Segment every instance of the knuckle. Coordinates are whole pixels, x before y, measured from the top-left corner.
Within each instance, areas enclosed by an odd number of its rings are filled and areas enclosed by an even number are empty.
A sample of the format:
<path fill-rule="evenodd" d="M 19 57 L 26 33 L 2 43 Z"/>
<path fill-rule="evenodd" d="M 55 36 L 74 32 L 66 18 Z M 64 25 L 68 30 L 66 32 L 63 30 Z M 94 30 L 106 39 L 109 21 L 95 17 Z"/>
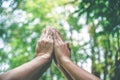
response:
<path fill-rule="evenodd" d="M 39 41 L 37 41 L 38 44 L 42 44 L 41 43 L 40 39 Z"/>
<path fill-rule="evenodd" d="M 45 43 L 49 43 L 49 41 L 47 40 L 45 40 Z"/>
<path fill-rule="evenodd" d="M 46 40 L 46 43 L 50 43 L 50 44 L 54 42 L 50 40 Z"/>
<path fill-rule="evenodd" d="M 37 42 L 39 46 L 40 45 L 45 42 L 43 41 L 45 40 L 40 40 Z"/>

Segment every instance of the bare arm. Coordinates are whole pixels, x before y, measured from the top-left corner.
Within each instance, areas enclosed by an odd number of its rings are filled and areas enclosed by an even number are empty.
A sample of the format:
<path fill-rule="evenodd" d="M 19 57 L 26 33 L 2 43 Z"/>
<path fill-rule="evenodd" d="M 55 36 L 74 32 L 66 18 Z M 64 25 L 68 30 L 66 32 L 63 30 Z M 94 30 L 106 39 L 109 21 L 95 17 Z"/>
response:
<path fill-rule="evenodd" d="M 54 54 L 53 58 L 54 56 L 54 61 L 58 69 L 62 72 L 66 79 L 67 80 L 73 80 L 69 73 L 60 65 L 58 60 L 56 59 L 59 57 L 56 56 L 57 52 L 55 49 L 56 47 L 54 44 Z M 52 30 L 53 32 L 53 34 L 58 34 L 60 38 L 60 33 L 54 29 Z M 67 46 L 69 49 L 70 51 L 69 45 L 66 43 L 68 46 Z M 53 35 L 53 39 L 55 36 L 56 35 Z M 70 54 L 67 55 L 70 57 Z M 55 43 L 55 40 L 54 41 Z"/>
<path fill-rule="evenodd" d="M 73 80 L 69 73 L 61 66 L 57 68 L 63 73 L 66 78 L 66 80 Z"/>
<path fill-rule="evenodd" d="M 22 65 L 16 68 L 5 73 L 0 75 L 0 80 L 38 80 L 38 79 L 40 76 L 40 74 L 34 74 L 38 71 L 40 71 L 38 72 L 42 74 L 41 71 L 45 66 L 46 68 L 46 66 L 49 62 L 49 56 L 47 55 L 42 55 L 44 56 L 39 56 L 35 58 L 29 62 Z"/>
<path fill-rule="evenodd" d="M 85 70 L 79 67 L 70 60 L 71 59 L 65 58 L 61 58 L 60 63 L 69 74 L 70 72 L 71 77 L 72 75 L 73 80 L 101 80 L 95 76 L 92 74 L 91 74 Z"/>
<path fill-rule="evenodd" d="M 70 73 L 69 75 L 68 72 L 66 72 L 64 68 L 58 63 L 57 63 L 56 59 L 54 59 L 56 65 L 58 69 L 62 72 L 66 79 L 67 80 L 73 80 L 71 76 L 70 77 Z M 55 56 L 53 57 L 55 58 Z"/>
<path fill-rule="evenodd" d="M 88 72 L 79 67 L 70 60 L 70 55 L 69 57 L 70 53 L 69 48 L 68 48 L 66 43 L 64 43 L 64 42 L 61 38 L 59 34 L 55 31 L 54 32 L 54 41 L 55 45 L 54 43 L 55 58 L 56 56 L 57 58 L 56 57 L 58 64 L 62 66 L 65 71 L 71 76 L 73 80 L 101 80 L 95 76 L 92 74 L 91 74 Z"/>
<path fill-rule="evenodd" d="M 52 60 L 53 43 L 53 39 L 52 37 L 51 30 L 49 29 L 45 30 L 44 30 L 42 35 L 40 39 L 38 41 L 36 48 L 36 55 L 38 56 L 31 61 L 22 65 L 22 66 L 16 68 L 5 73 L 1 75 L 0 76 L 0 80 L 38 80 L 41 75 L 45 72 L 50 65 Z"/>

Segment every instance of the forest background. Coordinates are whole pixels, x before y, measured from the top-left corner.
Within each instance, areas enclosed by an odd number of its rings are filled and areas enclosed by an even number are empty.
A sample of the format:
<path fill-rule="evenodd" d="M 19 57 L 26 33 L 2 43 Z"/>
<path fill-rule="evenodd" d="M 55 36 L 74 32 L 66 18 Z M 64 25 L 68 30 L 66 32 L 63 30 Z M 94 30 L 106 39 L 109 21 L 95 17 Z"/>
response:
<path fill-rule="evenodd" d="M 0 74 L 1 74 L 22 64 L 29 61 L 35 57 L 35 49 L 37 40 L 40 36 L 43 29 L 43 28 L 51 26 L 57 28 L 55 29 L 59 30 L 63 37 L 65 41 L 69 42 L 71 45 L 71 58 L 76 64 L 90 72 L 95 75 L 99 77 L 103 80 L 119 80 L 120 78 L 119 73 L 120 75 L 120 9 L 120 0 L 0 0 Z M 42 80 L 65 80 L 65 78 L 64 77 L 56 67 L 53 60 L 52 66 L 44 73 L 44 75 L 39 79 Z"/>

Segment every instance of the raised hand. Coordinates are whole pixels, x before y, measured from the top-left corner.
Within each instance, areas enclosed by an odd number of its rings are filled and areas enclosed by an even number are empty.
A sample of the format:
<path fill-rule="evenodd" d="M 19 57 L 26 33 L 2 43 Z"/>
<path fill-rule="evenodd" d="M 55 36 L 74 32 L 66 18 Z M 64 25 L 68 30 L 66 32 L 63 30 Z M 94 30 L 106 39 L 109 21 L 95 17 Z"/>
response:
<path fill-rule="evenodd" d="M 41 75 L 48 69 L 51 63 L 52 59 L 51 55 L 52 57 L 53 45 L 53 40 L 52 33 L 50 28 L 48 28 L 44 30 L 41 37 L 39 38 L 36 48 L 37 57 L 36 57 L 32 60 L 18 67 L 7 72 L 4 72 L 6 73 L 0 75 L 0 80 L 38 80 Z"/>
<path fill-rule="evenodd" d="M 55 29 L 51 28 L 48 28 L 44 30 L 41 36 L 38 41 L 36 48 L 37 57 L 36 57 L 32 60 L 18 67 L 7 72 L 4 72 L 6 73 L 0 75 L 0 80 L 38 80 L 41 75 L 48 69 L 50 65 L 52 60 L 52 55 L 54 51 L 54 59 L 57 66 L 61 71 L 66 76 L 67 80 L 100 80 L 99 78 L 93 75 L 79 67 L 70 60 L 70 49 L 68 45 L 68 44 L 65 43 L 60 36 L 59 31 L 58 33 Z"/>
<path fill-rule="evenodd" d="M 70 51 L 69 44 L 64 42 L 60 36 L 59 32 L 58 32 L 55 30 L 53 31 L 54 35 L 53 33 L 54 43 L 54 49 L 55 57 L 57 58 L 57 62 L 58 62 L 62 59 L 65 58 L 63 59 L 67 58 L 70 59 Z"/>
<path fill-rule="evenodd" d="M 36 55 L 38 56 L 45 55 L 43 54 L 50 56 L 52 55 L 53 49 L 53 34 L 51 30 L 51 28 L 46 28 L 48 29 L 43 30 L 43 32 L 37 43 L 36 50 Z"/>
<path fill-rule="evenodd" d="M 53 33 L 54 43 L 54 56 L 53 57 L 56 65 L 59 70 L 63 73 L 66 78 L 66 80 L 73 80 L 69 73 L 67 73 L 65 69 L 61 66 L 60 61 L 59 63 L 60 57 L 59 57 L 60 55 L 62 60 L 62 56 L 65 57 L 63 54 L 65 53 L 62 53 L 61 55 L 62 50 L 61 47 L 65 45 L 66 48 L 67 46 L 67 50 L 69 50 L 68 54 L 67 52 L 66 55 L 66 57 L 70 57 L 70 53 L 69 54 L 70 51 L 69 44 L 68 43 L 64 43 L 61 37 L 59 32 L 57 30 L 53 29 L 52 28 Z M 57 38 L 59 43 L 59 39 L 62 43 L 62 44 L 57 43 Z"/>

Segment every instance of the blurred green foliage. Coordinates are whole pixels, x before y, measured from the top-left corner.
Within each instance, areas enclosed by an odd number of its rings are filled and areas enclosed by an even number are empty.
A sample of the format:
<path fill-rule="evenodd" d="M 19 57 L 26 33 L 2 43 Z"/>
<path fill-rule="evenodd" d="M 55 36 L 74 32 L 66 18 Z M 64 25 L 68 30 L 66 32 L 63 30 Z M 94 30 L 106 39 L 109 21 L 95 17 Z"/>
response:
<path fill-rule="evenodd" d="M 0 3 L 0 73 L 1 73 L 16 67 L 24 63 L 29 61 L 35 57 L 35 48 L 37 40 L 40 36 L 43 29 L 44 28 L 50 26 L 54 27 L 60 31 L 63 37 L 66 41 L 70 42 L 71 46 L 71 58 L 75 63 L 84 68 L 84 64 L 86 64 L 91 67 L 91 72 L 95 75 L 99 77 L 103 80 L 119 80 L 120 78 L 119 73 L 120 75 L 120 9 L 119 11 L 120 5 L 120 1 L 118 0 L 53 0 L 1 0 Z M 65 79 L 53 62 L 51 67 L 47 71 L 40 79 L 41 80 L 63 80 Z"/>

